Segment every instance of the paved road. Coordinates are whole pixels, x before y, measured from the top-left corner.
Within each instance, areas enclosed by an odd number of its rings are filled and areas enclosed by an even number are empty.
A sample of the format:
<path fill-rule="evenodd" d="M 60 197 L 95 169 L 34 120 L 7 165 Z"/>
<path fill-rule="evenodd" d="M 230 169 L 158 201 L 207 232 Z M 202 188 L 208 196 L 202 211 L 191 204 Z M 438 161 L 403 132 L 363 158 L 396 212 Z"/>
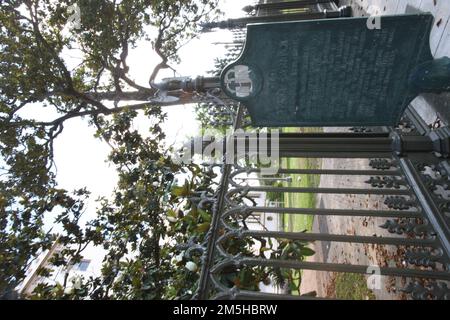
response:
<path fill-rule="evenodd" d="M 325 216 L 318 216 L 314 219 L 316 220 L 313 227 L 313 232 L 317 232 L 325 234 L 329 234 L 330 233 L 327 220 Z M 322 251 L 323 259 L 323 261 L 328 261 L 328 259 L 330 248 L 331 243 L 328 241 L 322 241 L 321 243 L 320 241 Z M 319 204 L 318 208 L 322 209 L 326 209 L 324 203 L 323 199 L 321 198 L 319 202 Z"/>

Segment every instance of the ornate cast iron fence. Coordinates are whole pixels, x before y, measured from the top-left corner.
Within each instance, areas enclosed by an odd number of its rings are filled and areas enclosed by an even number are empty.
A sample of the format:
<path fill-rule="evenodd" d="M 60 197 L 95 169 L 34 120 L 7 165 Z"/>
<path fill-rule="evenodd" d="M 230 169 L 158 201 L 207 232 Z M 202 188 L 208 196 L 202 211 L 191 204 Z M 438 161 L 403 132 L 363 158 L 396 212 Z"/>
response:
<path fill-rule="evenodd" d="M 281 1 L 262 1 L 252 6 L 247 6 L 242 9 L 248 13 L 247 17 L 232 19 L 216 22 L 210 22 L 202 25 L 204 31 L 216 28 L 228 29 L 243 28 L 248 24 L 253 23 L 291 21 L 319 19 L 331 18 L 348 17 L 352 16 L 352 10 L 351 6 L 346 6 L 338 7 L 336 1 L 328 0 L 309 0 Z"/>
<path fill-rule="evenodd" d="M 351 15 L 351 8 L 347 6 L 345 7 L 340 7 L 337 5 L 337 1 L 327 0 L 307 0 L 285 1 L 280 1 L 260 1 L 260 3 L 253 6 L 246 6 L 244 9 L 248 14 L 262 17 L 265 16 L 285 15 L 287 14 L 304 16 L 310 19 L 325 18 L 332 18 Z"/>
<path fill-rule="evenodd" d="M 312 159 L 320 165 L 304 167 L 288 167 L 285 160 L 276 175 L 262 177 L 258 168 L 237 163 L 221 165 L 221 180 L 215 196 L 204 195 L 203 202 L 214 206 L 211 224 L 204 246 L 199 248 L 203 254 L 202 267 L 195 299 L 329 299 L 329 294 L 291 291 L 292 283 L 280 282 L 276 285 L 272 275 L 251 290 L 240 285 L 238 281 L 225 281 L 225 274 L 246 269 L 271 270 L 273 274 L 291 270 L 314 273 L 308 275 L 328 279 L 345 274 L 360 274 L 368 276 L 379 285 L 374 291 L 377 298 L 402 298 L 425 299 L 450 299 L 449 281 L 450 231 L 450 165 L 442 155 L 448 154 L 447 144 L 439 139 L 439 129 L 433 132 L 412 109 L 408 109 L 398 128 L 352 128 L 344 132 L 288 133 L 280 134 L 279 152 L 282 159 L 303 159 L 300 164 Z M 285 225 L 294 216 L 312 216 L 320 226 L 311 232 L 304 232 Z M 229 243 L 240 239 L 252 240 L 256 254 L 252 256 L 230 250 Z M 302 245 L 314 250 L 305 249 L 308 257 L 282 253 L 281 244 L 287 242 L 293 245 Z M 286 195 L 309 195 L 317 201 L 315 206 L 300 207 L 297 202 L 286 201 Z M 320 178 L 320 183 L 298 187 L 292 185 L 292 176 L 305 178 L 313 176 Z M 233 124 L 235 129 L 240 129 L 244 111 L 240 107 Z M 324 219 L 336 225 L 332 231 L 321 228 Z M 353 252 L 352 258 L 342 257 Z M 249 153 L 251 144 L 246 140 Z M 275 194 L 279 201 L 272 201 Z M 238 137 L 231 141 L 237 144 Z"/>

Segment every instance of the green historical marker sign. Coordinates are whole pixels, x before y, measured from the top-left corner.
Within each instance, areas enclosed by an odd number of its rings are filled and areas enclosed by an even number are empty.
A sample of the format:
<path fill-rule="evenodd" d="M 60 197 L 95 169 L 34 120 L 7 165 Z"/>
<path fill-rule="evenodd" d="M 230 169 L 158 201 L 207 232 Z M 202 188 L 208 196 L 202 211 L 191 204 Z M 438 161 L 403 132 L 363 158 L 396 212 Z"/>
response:
<path fill-rule="evenodd" d="M 221 74 L 222 88 L 227 95 L 247 105 L 254 126 L 320 126 L 395 125 L 410 102 L 422 91 L 432 91 L 445 85 L 450 85 L 450 59 L 433 60 L 429 45 L 429 38 L 434 18 L 429 13 L 414 15 L 386 16 L 381 17 L 381 29 L 370 30 L 367 26 L 367 18 L 351 18 L 248 25 L 246 44 L 238 60 L 226 67 Z M 436 75 L 436 68 L 442 71 Z"/>

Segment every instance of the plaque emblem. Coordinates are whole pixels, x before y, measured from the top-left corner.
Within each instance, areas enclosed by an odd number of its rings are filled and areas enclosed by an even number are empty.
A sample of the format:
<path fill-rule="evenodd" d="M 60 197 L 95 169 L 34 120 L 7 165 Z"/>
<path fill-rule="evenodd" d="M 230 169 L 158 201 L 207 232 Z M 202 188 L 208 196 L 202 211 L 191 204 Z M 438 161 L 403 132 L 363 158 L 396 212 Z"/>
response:
<path fill-rule="evenodd" d="M 226 68 L 222 74 L 222 81 L 223 87 L 228 95 L 238 100 L 244 100 L 253 96 L 259 91 L 260 87 L 261 78 L 258 72 L 255 68 L 245 64 L 236 64 Z"/>
<path fill-rule="evenodd" d="M 237 65 L 228 70 L 224 79 L 225 84 L 227 89 L 230 93 L 234 94 L 238 97 L 243 98 L 247 97 L 251 94 L 253 89 L 253 85 L 252 81 L 250 77 L 251 70 L 248 66 L 244 65 Z"/>

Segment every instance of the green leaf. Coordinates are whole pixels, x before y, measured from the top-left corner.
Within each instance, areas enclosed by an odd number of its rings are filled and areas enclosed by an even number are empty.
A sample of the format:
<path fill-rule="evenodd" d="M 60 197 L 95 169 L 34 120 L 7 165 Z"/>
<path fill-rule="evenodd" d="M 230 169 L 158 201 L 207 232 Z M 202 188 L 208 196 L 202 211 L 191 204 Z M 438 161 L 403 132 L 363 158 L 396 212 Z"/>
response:
<path fill-rule="evenodd" d="M 210 222 L 211 220 L 211 215 L 207 212 L 199 208 L 198 207 L 198 211 L 200 215 L 200 216 L 204 222 Z"/>
<path fill-rule="evenodd" d="M 173 209 L 169 209 L 167 212 L 167 216 L 170 217 L 177 218 L 177 214 L 176 213 Z"/>
<path fill-rule="evenodd" d="M 199 224 L 196 229 L 197 232 L 203 233 L 208 231 L 210 227 L 210 223 L 208 222 L 204 222 L 206 223 Z"/>
<path fill-rule="evenodd" d="M 306 256 L 313 256 L 315 253 L 315 251 L 308 247 L 303 247 L 300 251 L 301 255 Z"/>

